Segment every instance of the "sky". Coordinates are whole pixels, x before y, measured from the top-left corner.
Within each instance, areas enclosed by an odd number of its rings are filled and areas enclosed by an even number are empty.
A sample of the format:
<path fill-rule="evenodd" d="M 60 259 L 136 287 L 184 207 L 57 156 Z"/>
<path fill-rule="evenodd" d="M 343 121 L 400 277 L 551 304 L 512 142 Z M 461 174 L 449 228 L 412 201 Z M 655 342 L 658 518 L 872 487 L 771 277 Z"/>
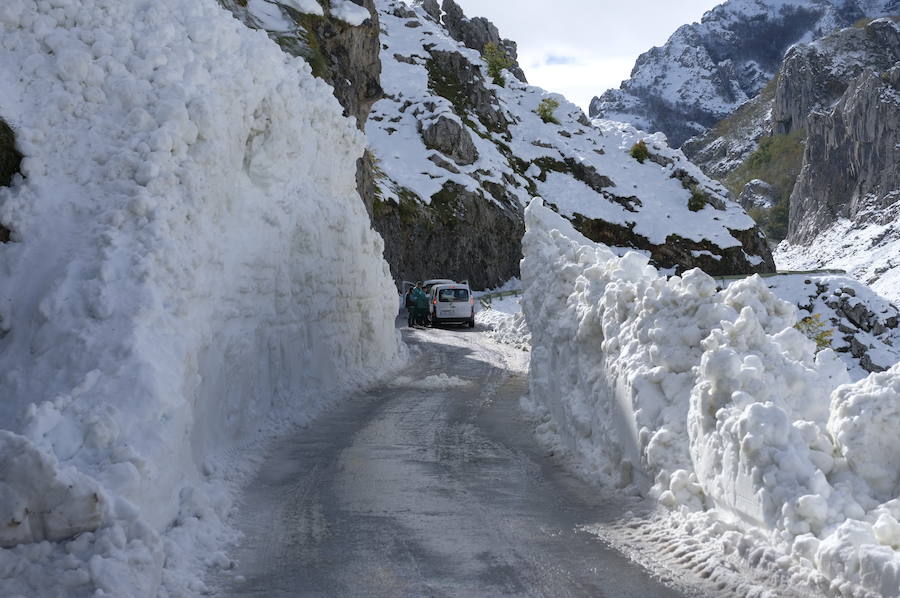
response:
<path fill-rule="evenodd" d="M 483 16 L 492 21 L 499 29 L 501 36 L 517 42 L 520 62 L 530 83 L 564 95 L 586 111 L 591 98 L 610 88 L 617 88 L 623 79 L 627 79 L 637 57 L 653 46 L 662 45 L 679 26 L 700 20 L 704 12 L 725 0 L 641 0 L 635 3 L 619 0 L 456 0 L 468 17 Z"/>

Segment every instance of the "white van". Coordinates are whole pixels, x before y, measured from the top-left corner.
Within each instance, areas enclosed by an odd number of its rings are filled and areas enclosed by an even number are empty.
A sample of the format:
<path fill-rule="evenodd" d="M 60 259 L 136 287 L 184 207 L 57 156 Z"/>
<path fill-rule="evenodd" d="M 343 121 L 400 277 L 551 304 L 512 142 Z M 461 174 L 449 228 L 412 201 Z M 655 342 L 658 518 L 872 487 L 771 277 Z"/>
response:
<path fill-rule="evenodd" d="M 461 283 L 452 283 L 448 284 L 437 284 L 432 287 L 430 297 L 430 311 L 432 325 L 451 323 L 467 324 L 469 328 L 473 328 L 475 324 L 474 317 L 475 311 L 474 298 L 467 284 Z"/>

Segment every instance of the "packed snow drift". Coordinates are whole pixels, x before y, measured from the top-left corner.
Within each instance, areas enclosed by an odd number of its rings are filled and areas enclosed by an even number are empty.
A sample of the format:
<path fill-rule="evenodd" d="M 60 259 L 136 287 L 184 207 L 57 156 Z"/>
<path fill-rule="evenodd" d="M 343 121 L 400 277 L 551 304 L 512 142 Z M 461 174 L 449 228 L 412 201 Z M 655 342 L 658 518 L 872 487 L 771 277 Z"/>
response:
<path fill-rule="evenodd" d="M 306 63 L 287 56 L 262 33 L 249 31 L 213 0 L 5 0 L 0 8 L 0 113 L 17 133 L 24 176 L 0 191 L 0 221 L 12 231 L 12 242 L 0 245 L 0 466 L 0 595 L 41 597 L 194 595 L 204 590 L 197 578 L 205 565 L 228 562 L 213 550 L 229 500 L 225 478 L 232 474 L 215 457 L 261 438 L 277 424 L 305 421 L 318 408 L 398 361 L 402 350 L 394 326 L 396 296 L 382 253 L 382 239 L 370 230 L 367 213 L 355 189 L 355 163 L 365 144 L 324 83 L 313 78 Z"/>
<path fill-rule="evenodd" d="M 797 306 L 778 298 L 757 275 L 718 289 L 716 281 L 697 269 L 666 279 L 637 252 L 621 256 L 580 236 L 570 224 L 535 200 L 527 210 L 522 271 L 525 316 L 532 334 L 530 398 L 547 409 L 540 431 L 564 446 L 601 481 L 649 494 L 676 515 L 705 512 L 751 536 L 762 536 L 785 560 L 780 564 L 818 592 L 846 595 L 900 595 L 900 485 L 896 462 L 900 404 L 900 365 L 852 383 L 845 364 L 832 349 L 822 349 L 793 326 L 800 320 Z"/>

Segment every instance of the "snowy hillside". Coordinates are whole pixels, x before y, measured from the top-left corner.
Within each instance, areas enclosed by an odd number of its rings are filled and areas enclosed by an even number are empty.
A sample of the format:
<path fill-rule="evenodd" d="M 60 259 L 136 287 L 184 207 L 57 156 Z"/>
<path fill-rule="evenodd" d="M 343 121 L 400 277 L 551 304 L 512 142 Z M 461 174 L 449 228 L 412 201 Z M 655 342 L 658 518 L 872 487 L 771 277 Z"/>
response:
<path fill-rule="evenodd" d="M 682 26 L 670 38 L 664 46 L 654 48 L 639 57 L 629 79 L 619 89 L 607 91 L 591 102 L 590 116 L 625 121 L 645 130 L 664 132 L 675 147 L 679 146 L 690 137 L 701 133 L 757 95 L 776 73 L 787 50 L 794 44 L 809 42 L 841 27 L 848 26 L 861 17 L 876 17 L 900 13 L 900 0 L 728 0 L 705 14 L 701 22 Z"/>
<path fill-rule="evenodd" d="M 527 210 L 523 268 L 524 310 L 532 336 L 530 393 L 546 414 L 539 431 L 580 459 L 586 469 L 605 483 L 640 489 L 670 511 L 663 524 L 669 547 L 693 564 L 699 535 L 723 545 L 747 567 L 770 567 L 768 582 L 825 596 L 900 595 L 900 524 L 896 428 L 900 421 L 900 365 L 851 384 L 847 369 L 832 349 L 821 350 L 793 326 L 799 317 L 797 306 L 779 299 L 759 277 L 747 278 L 718 291 L 715 280 L 697 270 L 667 279 L 635 252 L 620 258 L 604 246 L 592 243 L 537 201 Z M 683 537 L 676 536 L 677 521 L 686 521 Z M 719 575 L 719 569 L 706 568 L 704 577 Z"/>
<path fill-rule="evenodd" d="M 379 237 L 373 232 L 356 190 L 353 166 L 365 143 L 323 82 L 313 78 L 305 62 L 288 57 L 263 34 L 246 29 L 213 0 L 72 0 L 34 3 L 27 0 L 6 0 L 0 10 L 0 116 L 12 126 L 23 154 L 22 175 L 0 191 L 0 222 L 11 231 L 11 242 L 0 244 L 0 423 L 0 467 L 4 472 L 0 486 L 0 593 L 4 596 L 183 596 L 203 593 L 196 579 L 207 564 L 228 565 L 224 556 L 212 549 L 223 530 L 220 520 L 229 507 L 228 486 L 240 472 L 240 451 L 221 461 L 223 453 L 265 437 L 267 430 L 305 420 L 344 391 L 397 362 L 402 352 L 392 323 L 397 303 Z"/>
<path fill-rule="evenodd" d="M 765 243 L 749 217 L 728 198 L 724 188 L 710 180 L 659 136 L 647 135 L 627 125 L 603 121 L 591 124 L 577 107 L 562 97 L 524 83 L 507 71 L 493 78 L 486 57 L 455 40 L 423 5 L 410 6 L 394 0 L 377 1 L 382 31 L 382 84 L 386 97 L 374 105 L 366 130 L 376 159 L 378 194 L 374 209 L 375 226 L 387 237 L 390 256 L 392 238 L 401 239 L 414 256 L 436 256 L 442 272 L 474 280 L 481 286 L 494 286 L 517 274 L 522 208 L 538 194 L 588 236 L 622 249 L 644 250 L 661 267 L 681 269 L 698 266 L 716 274 L 773 270 Z M 403 264 L 400 271 L 422 276 L 420 263 Z M 646 144 L 647 156 L 632 157 L 632 150 L 640 141 Z M 486 255 L 500 256 L 502 265 L 484 263 Z"/>

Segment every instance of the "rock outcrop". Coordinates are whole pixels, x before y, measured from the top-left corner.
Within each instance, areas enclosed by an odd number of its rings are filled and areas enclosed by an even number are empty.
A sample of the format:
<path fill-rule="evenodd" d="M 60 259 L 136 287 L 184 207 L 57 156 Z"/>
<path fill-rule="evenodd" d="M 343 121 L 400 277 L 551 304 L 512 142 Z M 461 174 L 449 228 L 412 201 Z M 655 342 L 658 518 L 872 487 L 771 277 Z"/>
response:
<path fill-rule="evenodd" d="M 757 190 L 745 188 L 755 180 L 760 179 L 772 187 L 766 202 L 758 202 L 754 213 L 771 239 L 779 241 L 788 235 L 789 201 L 802 167 L 809 113 L 830 110 L 855 78 L 868 68 L 878 73 L 887 72 L 900 58 L 900 23 L 893 17 L 859 21 L 853 26 L 835 32 L 808 44 L 797 45 L 789 51 L 779 72 L 761 93 L 705 133 L 686 142 L 681 149 L 708 174 L 722 181 L 747 209 L 752 196 L 759 198 Z"/>
<path fill-rule="evenodd" d="M 421 134 L 426 147 L 438 151 L 461 165 L 471 165 L 478 159 L 478 152 L 467 128 L 457 119 L 442 115 L 430 123 L 423 124 Z"/>
<path fill-rule="evenodd" d="M 812 111 L 832 106 L 841 96 L 850 84 L 865 68 L 881 73 L 889 69 L 900 59 L 900 27 L 888 19 L 877 19 L 861 27 L 850 27 L 810 44 L 796 46 L 786 56 L 778 78 L 772 109 L 773 130 L 775 134 L 784 134 L 807 128 L 807 117 Z"/>
<path fill-rule="evenodd" d="M 840 275 L 798 275 L 784 277 L 780 276 L 768 279 L 776 294 L 786 291 L 785 298 L 796 301 L 802 317 L 816 317 L 832 330 L 828 345 L 839 354 L 851 370 L 851 374 L 855 379 L 871 372 L 884 371 L 900 360 L 900 311 L 892 304 L 862 284 L 848 277 Z"/>
<path fill-rule="evenodd" d="M 893 301 L 900 301 L 900 204 L 900 64 L 885 72 L 867 71 L 853 81 L 833 110 L 813 112 L 808 118 L 808 139 L 802 170 L 791 198 L 788 239 L 778 246 L 778 259 L 782 267 L 801 269 L 828 267 L 843 269 Z"/>
<path fill-rule="evenodd" d="M 900 13 L 899 0 L 763 0 L 751 2 L 747 0 L 729 0 L 706 13 L 701 22 L 681 27 L 662 47 L 654 48 L 639 57 L 629 79 L 618 89 L 609 90 L 591 102 L 590 116 L 621 120 L 650 131 L 663 131 L 673 145 L 678 146 L 691 137 L 702 133 L 760 92 L 780 67 L 786 50 L 803 39 L 816 39 L 841 27 L 849 26 L 863 16 L 876 17 Z"/>
<path fill-rule="evenodd" d="M 452 38 L 463 43 L 466 47 L 476 50 L 483 55 L 486 45 L 491 43 L 504 50 L 514 64 L 508 69 L 516 78 L 523 82 L 527 82 L 526 76 L 519 65 L 517 59 L 517 45 L 513 40 L 502 39 L 496 26 L 487 19 L 482 17 L 467 18 L 462 10 L 454 0 L 443 0 L 442 6 L 444 13 L 441 21 Z M 433 4 L 430 10 L 428 14 L 433 14 Z"/>
<path fill-rule="evenodd" d="M 819 232 L 831 226 L 839 219 L 848 219 L 860 225 L 884 223 L 885 218 L 894 219 L 892 207 L 900 201 L 900 64 L 890 70 L 880 73 L 868 70 L 852 82 L 835 107 L 830 112 L 813 112 L 808 117 L 807 148 L 801 173 L 791 198 L 789 243 L 809 245 Z"/>
<path fill-rule="evenodd" d="M 288 1 L 266 4 L 268 9 L 265 14 L 253 12 L 259 5 L 240 0 L 219 0 L 222 5 L 229 10 L 248 27 L 264 30 L 286 53 L 304 58 L 311 66 L 314 74 L 328 82 L 347 114 L 356 118 L 358 127 L 363 129 L 371 107 L 382 95 L 380 83 L 381 64 L 379 57 L 379 21 L 373 0 L 348 0 L 369 11 L 370 17 L 359 25 L 351 24 L 330 13 L 330 2 L 319 0 L 322 8 L 321 14 L 299 12 L 297 3 Z"/>
<path fill-rule="evenodd" d="M 772 207 L 776 202 L 776 198 L 775 191 L 771 185 L 759 179 L 753 179 L 745 185 L 738 199 L 738 203 L 746 210 L 757 209 L 767 209 Z"/>

